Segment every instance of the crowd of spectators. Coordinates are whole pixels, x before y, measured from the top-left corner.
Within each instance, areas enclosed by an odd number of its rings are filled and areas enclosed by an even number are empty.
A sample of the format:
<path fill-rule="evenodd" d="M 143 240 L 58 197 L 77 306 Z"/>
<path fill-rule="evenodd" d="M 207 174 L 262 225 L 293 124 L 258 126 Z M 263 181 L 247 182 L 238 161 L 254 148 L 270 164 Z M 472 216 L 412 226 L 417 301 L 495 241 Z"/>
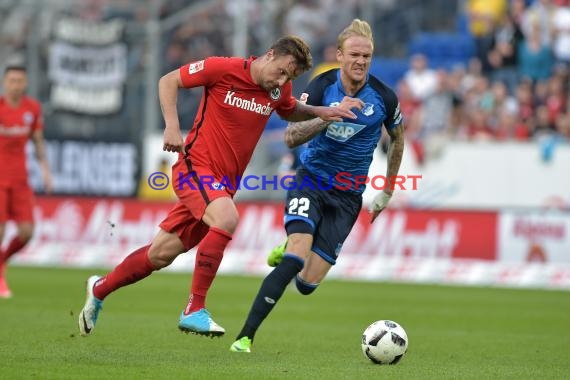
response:
<path fill-rule="evenodd" d="M 420 54 L 411 57 L 409 69 L 397 86 L 402 109 L 407 121 L 407 136 L 419 163 L 438 153 L 448 140 L 479 141 L 537 141 L 570 142 L 570 6 L 568 0 L 537 0 L 533 1 L 515 0 L 473 0 L 466 3 L 466 8 L 469 30 L 476 42 L 476 54 L 467 65 L 459 64 L 448 70 L 430 68 L 428 59 Z"/>
<path fill-rule="evenodd" d="M 476 53 L 468 64 L 459 64 L 450 69 L 438 69 L 431 66 L 428 58 L 419 54 L 409 57 L 409 69 L 396 88 L 407 123 L 407 136 L 421 162 L 449 140 L 524 141 L 550 136 L 563 141 L 570 141 L 570 100 L 568 87 L 570 67 L 570 6 L 568 0 L 463 0 L 463 9 L 468 31 L 475 41 Z M 313 46 L 316 66 L 325 60 L 338 32 L 332 25 L 346 25 L 353 18 L 361 15 L 367 2 L 360 0 L 288 0 L 277 2 L 257 0 L 243 2 L 201 1 L 191 3 L 206 5 L 178 25 L 163 32 L 161 75 L 188 62 L 209 55 L 232 55 L 233 18 L 239 6 L 245 6 L 249 22 L 248 51 L 252 54 L 261 54 L 267 39 L 285 33 L 299 34 Z M 0 57 L 4 63 L 15 57 L 25 58 L 26 38 L 32 18 L 30 1 L 0 0 Z M 119 17 L 143 26 L 148 19 L 150 8 L 140 1 L 124 0 L 85 0 L 79 1 L 49 0 L 55 5 L 86 20 L 103 20 Z M 129 73 L 143 72 L 145 65 L 144 27 L 130 42 Z M 184 125 L 190 126 L 200 97 L 200 92 L 181 93 L 181 117 Z M 159 16 L 165 19 L 187 9 L 189 2 L 181 0 L 164 0 Z M 400 4 L 394 0 L 377 0 L 373 2 L 377 13 L 388 14 Z M 382 37 L 376 44 L 383 44 Z"/>

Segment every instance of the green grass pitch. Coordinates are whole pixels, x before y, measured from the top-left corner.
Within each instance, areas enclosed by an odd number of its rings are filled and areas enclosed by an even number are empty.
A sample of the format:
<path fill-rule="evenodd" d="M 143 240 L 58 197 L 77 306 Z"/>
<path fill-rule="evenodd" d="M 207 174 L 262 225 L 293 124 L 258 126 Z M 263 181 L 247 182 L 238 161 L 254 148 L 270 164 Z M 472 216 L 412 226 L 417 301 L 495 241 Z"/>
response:
<path fill-rule="evenodd" d="M 217 322 L 227 329 L 226 337 L 214 339 L 182 334 L 176 327 L 179 314 L 185 305 L 190 279 L 190 274 L 157 273 L 139 283 L 120 290 L 108 298 L 93 335 L 84 339 L 77 334 L 77 315 L 84 302 L 84 281 L 93 271 L 61 269 L 10 267 L 7 275 L 15 298 L 0 301 L 0 379 L 338 379 L 567 379 L 570 373 L 570 292 L 334 281 L 325 281 L 313 296 L 305 297 L 289 288 L 258 334 L 251 354 L 230 353 L 229 347 L 242 325 L 261 280 L 256 278 L 220 276 L 209 293 L 208 307 Z M 402 324 L 408 333 L 410 343 L 407 355 L 395 366 L 375 366 L 363 356 L 360 346 L 361 334 L 368 324 L 379 319 L 392 319 Z"/>

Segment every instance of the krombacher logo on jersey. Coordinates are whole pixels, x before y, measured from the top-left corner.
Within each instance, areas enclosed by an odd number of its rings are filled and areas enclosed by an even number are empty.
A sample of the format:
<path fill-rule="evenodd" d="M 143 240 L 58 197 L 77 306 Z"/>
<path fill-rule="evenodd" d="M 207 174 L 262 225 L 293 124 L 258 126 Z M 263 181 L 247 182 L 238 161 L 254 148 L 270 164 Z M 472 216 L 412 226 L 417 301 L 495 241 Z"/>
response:
<path fill-rule="evenodd" d="M 224 103 L 232 106 L 257 113 L 262 115 L 269 116 L 273 110 L 273 109 L 268 102 L 266 106 L 256 102 L 254 97 L 250 100 L 235 96 L 235 91 L 230 91 L 228 90 L 225 98 Z"/>
<path fill-rule="evenodd" d="M 9 127 L 1 125 L 0 123 L 0 136 L 27 136 L 30 134 L 31 130 L 31 126 L 29 125 L 17 125 Z"/>

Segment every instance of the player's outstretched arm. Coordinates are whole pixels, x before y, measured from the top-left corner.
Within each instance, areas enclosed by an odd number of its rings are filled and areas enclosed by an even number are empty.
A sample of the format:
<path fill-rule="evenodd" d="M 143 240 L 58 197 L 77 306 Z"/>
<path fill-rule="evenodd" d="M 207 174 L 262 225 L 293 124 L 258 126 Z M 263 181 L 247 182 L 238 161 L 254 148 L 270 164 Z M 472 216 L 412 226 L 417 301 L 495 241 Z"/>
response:
<path fill-rule="evenodd" d="M 334 121 L 342 121 L 342 117 L 355 119 L 356 115 L 350 110 L 355 108 L 361 110 L 364 104 L 360 99 L 348 97 L 344 97 L 341 103 L 336 107 L 313 106 L 307 105 L 303 102 L 297 102 L 297 107 L 294 113 L 285 119 L 290 121 L 285 133 L 285 141 L 289 148 L 293 148 L 302 144 L 308 141 L 318 134 Z M 317 112 L 312 116 L 307 116 L 312 112 Z"/>
<path fill-rule="evenodd" d="M 325 121 L 320 118 L 314 118 L 309 120 L 298 122 L 290 122 L 287 127 L 285 133 L 285 144 L 291 149 L 303 144 L 311 139 L 318 134 L 332 123 L 332 121 Z"/>
<path fill-rule="evenodd" d="M 296 106 L 294 112 L 287 116 L 285 120 L 293 122 L 303 121 L 318 117 L 325 121 L 342 121 L 343 118 L 356 119 L 356 115 L 350 110 L 354 108 L 361 109 L 364 104 L 361 99 L 355 98 L 345 97 L 339 106 L 335 107 L 316 106 L 308 105 L 303 102 L 299 101 L 296 102 Z"/>
<path fill-rule="evenodd" d="M 178 89 L 183 86 L 178 68 L 165 75 L 159 80 L 159 98 L 161 110 L 165 121 L 165 128 L 163 140 L 163 150 L 171 152 L 182 152 L 183 148 L 183 140 L 180 128 L 178 114 L 176 106 L 177 104 L 177 99 Z"/>
<path fill-rule="evenodd" d="M 394 128 L 387 129 L 390 139 L 387 156 L 388 160 L 387 173 L 387 186 L 383 191 L 375 196 L 370 209 L 372 215 L 371 224 L 387 205 L 391 198 L 394 188 L 393 181 L 398 174 L 403 154 L 404 146 L 404 128 L 402 122 Z"/>

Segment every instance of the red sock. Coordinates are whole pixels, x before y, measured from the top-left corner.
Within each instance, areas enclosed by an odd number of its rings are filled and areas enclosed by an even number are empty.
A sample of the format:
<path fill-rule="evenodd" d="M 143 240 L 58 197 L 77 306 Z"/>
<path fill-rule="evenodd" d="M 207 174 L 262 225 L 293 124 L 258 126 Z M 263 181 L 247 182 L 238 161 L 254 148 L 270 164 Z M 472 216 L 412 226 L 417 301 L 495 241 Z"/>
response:
<path fill-rule="evenodd" d="M 148 257 L 148 252 L 150 245 L 148 245 L 136 250 L 128 256 L 111 272 L 96 282 L 93 289 L 93 293 L 96 298 L 102 300 L 110 293 L 122 287 L 136 282 L 150 275 L 155 269 Z"/>
<path fill-rule="evenodd" d="M 199 244 L 196 256 L 194 271 L 193 275 L 191 293 L 188 304 L 184 312 L 186 315 L 205 307 L 205 301 L 207 293 L 216 275 L 218 269 L 223 257 L 224 250 L 232 238 L 230 233 L 214 227 L 210 227 L 209 231 Z"/>
<path fill-rule="evenodd" d="M 27 243 L 27 241 L 23 241 L 17 236 L 10 241 L 10 242 L 7 248 L 3 252 L 0 262 L 3 262 L 1 263 L 7 262 L 9 258 L 23 248 Z"/>

